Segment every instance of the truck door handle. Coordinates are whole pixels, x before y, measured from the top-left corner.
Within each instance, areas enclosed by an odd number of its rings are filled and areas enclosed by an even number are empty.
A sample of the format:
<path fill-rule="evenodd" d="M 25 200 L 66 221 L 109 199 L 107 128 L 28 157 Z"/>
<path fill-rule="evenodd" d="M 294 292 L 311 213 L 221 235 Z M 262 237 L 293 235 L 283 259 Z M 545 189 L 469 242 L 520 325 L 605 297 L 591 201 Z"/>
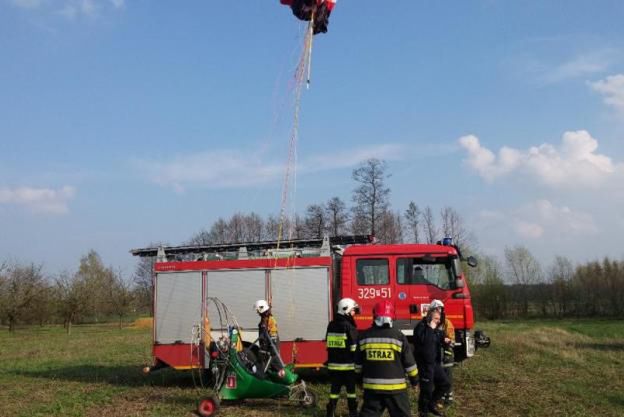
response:
<path fill-rule="evenodd" d="M 409 308 L 410 314 L 417 314 L 419 310 L 417 304 L 410 304 Z"/>

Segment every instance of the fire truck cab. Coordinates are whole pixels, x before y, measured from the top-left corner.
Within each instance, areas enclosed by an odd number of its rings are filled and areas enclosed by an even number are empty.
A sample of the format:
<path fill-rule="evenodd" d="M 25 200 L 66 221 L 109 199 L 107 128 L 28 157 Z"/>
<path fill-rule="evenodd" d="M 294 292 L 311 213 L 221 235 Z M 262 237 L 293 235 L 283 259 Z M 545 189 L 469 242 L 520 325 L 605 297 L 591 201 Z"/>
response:
<path fill-rule="evenodd" d="M 456 330 L 456 362 L 474 355 L 475 345 L 472 331 L 474 326 L 473 310 L 469 291 L 462 268 L 462 259 L 458 249 L 447 240 L 446 244 L 427 245 L 423 244 L 367 245 L 355 245 L 346 248 L 340 260 L 340 278 L 336 282 L 339 287 L 336 292 L 337 297 L 350 297 L 357 301 L 361 308 L 361 314 L 356 317 L 358 328 L 366 328 L 371 325 L 373 305 L 380 299 L 387 299 L 394 303 L 397 318 L 393 324 L 410 338 L 417 323 L 426 313 L 432 299 L 444 301 L 446 317 L 453 323 Z M 476 260 L 471 257 L 468 262 L 476 266 Z"/>

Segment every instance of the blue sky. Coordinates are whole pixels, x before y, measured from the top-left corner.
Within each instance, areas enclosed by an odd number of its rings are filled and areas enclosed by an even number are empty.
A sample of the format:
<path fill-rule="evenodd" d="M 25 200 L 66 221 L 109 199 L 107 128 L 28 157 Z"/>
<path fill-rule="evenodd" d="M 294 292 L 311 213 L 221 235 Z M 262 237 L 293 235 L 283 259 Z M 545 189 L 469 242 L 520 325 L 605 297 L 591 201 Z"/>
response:
<path fill-rule="evenodd" d="M 0 258 L 42 262 L 49 273 L 76 268 L 79 257 L 93 247 L 105 262 L 130 273 L 135 261 L 127 251 L 154 241 L 181 242 L 219 217 L 239 212 L 277 213 L 292 116 L 292 77 L 302 39 L 303 26 L 277 0 L 154 2 L 135 0 L 0 0 Z M 351 171 L 358 163 L 373 155 L 389 162 L 393 209 L 404 211 L 410 199 L 436 210 L 447 205 L 457 208 L 475 233 L 482 252 L 498 255 L 506 245 L 524 244 L 546 264 L 558 253 L 582 262 L 607 255 L 621 258 L 624 227 L 624 25 L 623 1 L 481 1 L 439 2 L 408 0 L 385 2 L 340 0 L 331 18 L 329 34 L 315 36 L 311 90 L 304 91 L 299 135 L 297 187 L 293 201 L 297 208 L 338 196 L 349 202 L 352 189 Z"/>

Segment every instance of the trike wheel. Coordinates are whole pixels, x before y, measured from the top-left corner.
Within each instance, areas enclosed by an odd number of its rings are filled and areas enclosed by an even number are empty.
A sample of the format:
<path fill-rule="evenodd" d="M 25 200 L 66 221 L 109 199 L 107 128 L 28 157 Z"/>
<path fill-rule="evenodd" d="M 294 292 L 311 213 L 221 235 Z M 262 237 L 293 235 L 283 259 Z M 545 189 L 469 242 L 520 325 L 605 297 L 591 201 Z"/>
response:
<path fill-rule="evenodd" d="M 302 393 L 302 397 L 299 401 L 301 406 L 308 408 L 316 406 L 317 402 L 317 396 L 313 391 L 307 390 Z"/>
<path fill-rule="evenodd" d="M 198 406 L 197 413 L 202 417 L 210 417 L 216 415 L 219 408 L 219 399 L 215 396 L 211 396 L 201 400 Z"/>

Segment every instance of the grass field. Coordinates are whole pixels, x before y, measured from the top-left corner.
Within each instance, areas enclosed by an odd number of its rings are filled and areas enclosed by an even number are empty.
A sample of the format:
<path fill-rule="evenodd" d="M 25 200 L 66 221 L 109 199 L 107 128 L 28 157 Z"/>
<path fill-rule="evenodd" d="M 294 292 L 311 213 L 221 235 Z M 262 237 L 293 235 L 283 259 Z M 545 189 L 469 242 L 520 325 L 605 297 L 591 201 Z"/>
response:
<path fill-rule="evenodd" d="M 167 371 L 145 377 L 139 372 L 142 366 L 150 362 L 151 330 L 142 326 L 120 329 L 112 325 L 75 326 L 70 337 L 57 327 L 18 329 L 14 335 L 0 328 L 0 416 L 85 416 L 89 417 L 132 416 L 193 416 L 196 405 L 203 392 L 195 387 L 190 374 Z M 501 416 L 624 416 L 624 323 L 615 321 L 583 321 L 519 322 L 500 322 L 482 323 L 481 327 L 493 338 L 492 346 L 487 350 L 480 350 L 476 357 L 455 369 L 455 385 L 456 403 L 446 412 L 449 417 Z M 285 401 L 257 400 L 223 408 L 219 414 L 225 416 L 323 416 L 327 387 L 321 378 L 312 382 L 322 400 L 317 409 L 304 410 Z M 346 407 L 341 403 L 340 414 L 346 415 Z"/>

